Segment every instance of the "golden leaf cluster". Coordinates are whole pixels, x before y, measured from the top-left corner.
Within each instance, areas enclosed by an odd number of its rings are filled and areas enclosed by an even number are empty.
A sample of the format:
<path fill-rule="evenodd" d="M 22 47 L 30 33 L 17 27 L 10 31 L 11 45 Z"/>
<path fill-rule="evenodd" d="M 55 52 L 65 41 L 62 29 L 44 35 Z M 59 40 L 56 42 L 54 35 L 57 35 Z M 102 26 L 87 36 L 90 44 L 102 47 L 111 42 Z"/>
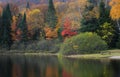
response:
<path fill-rule="evenodd" d="M 120 6 L 120 0 L 111 0 L 111 2 L 109 4 L 111 7 L 110 15 L 113 20 L 118 20 L 120 17 L 120 8 L 119 10 Z"/>

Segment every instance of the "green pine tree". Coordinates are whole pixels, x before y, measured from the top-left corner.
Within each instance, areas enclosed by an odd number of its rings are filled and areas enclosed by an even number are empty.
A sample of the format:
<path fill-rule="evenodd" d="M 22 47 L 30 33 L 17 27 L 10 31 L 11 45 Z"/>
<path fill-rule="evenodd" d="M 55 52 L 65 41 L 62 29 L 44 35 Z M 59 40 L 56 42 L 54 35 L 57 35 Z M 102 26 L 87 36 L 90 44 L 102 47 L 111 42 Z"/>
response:
<path fill-rule="evenodd" d="M 27 1 L 26 10 L 29 10 L 30 8 L 30 3 L 28 2 Z"/>
<path fill-rule="evenodd" d="M 46 24 L 50 26 L 51 28 L 55 28 L 55 27 L 57 23 L 57 19 L 56 12 L 54 7 L 53 0 L 49 0 L 49 4 L 47 13 L 46 14 L 45 20 Z"/>
<path fill-rule="evenodd" d="M 10 9 L 10 7 L 8 3 L 7 6 L 3 9 L 2 18 L 1 16 L 2 20 L 2 24 L 0 28 L 0 35 L 1 35 L 0 39 L 0 43 L 1 47 L 6 49 L 10 49 L 11 46 L 13 42 L 12 39 L 11 30 L 12 16 Z"/>
<path fill-rule="evenodd" d="M 87 8 L 85 8 L 83 17 L 81 21 L 81 26 L 80 31 L 83 32 L 96 32 L 98 28 L 98 23 L 97 18 L 90 15 L 89 12 L 93 10 L 94 6 L 92 3 L 88 6 L 85 7 Z"/>
<path fill-rule="evenodd" d="M 109 22 L 110 23 L 112 21 L 109 15 L 110 15 L 109 12 L 110 14 L 110 9 L 109 8 L 105 8 L 105 3 L 102 1 L 101 0 L 99 7 L 99 18 L 98 19 L 99 25 L 103 25 L 105 22 Z"/>
<path fill-rule="evenodd" d="M 18 26 L 22 33 L 21 36 L 21 42 L 23 42 L 23 43 L 28 41 L 28 31 L 26 19 L 26 14 L 24 12 L 24 15 L 21 21 Z"/>

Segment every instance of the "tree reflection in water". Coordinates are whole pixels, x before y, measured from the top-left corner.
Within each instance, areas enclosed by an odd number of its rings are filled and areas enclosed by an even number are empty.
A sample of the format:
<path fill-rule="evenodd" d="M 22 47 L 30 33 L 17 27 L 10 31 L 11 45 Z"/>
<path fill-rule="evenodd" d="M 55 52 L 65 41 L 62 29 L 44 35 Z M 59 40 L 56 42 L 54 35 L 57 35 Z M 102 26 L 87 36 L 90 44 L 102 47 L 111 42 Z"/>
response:
<path fill-rule="evenodd" d="M 111 60 L 111 64 L 110 62 L 111 66 L 112 70 L 113 68 L 113 72 L 114 76 L 112 77 L 120 77 L 120 61 L 116 60 Z"/>
<path fill-rule="evenodd" d="M 1 56 L 0 59 L 0 77 L 120 77 L 120 61 L 112 60 L 111 59 L 108 63 L 106 60 L 104 62 L 100 60 L 96 60 L 78 59 L 69 59 L 65 58 L 59 59 L 57 57 L 53 56 Z"/>

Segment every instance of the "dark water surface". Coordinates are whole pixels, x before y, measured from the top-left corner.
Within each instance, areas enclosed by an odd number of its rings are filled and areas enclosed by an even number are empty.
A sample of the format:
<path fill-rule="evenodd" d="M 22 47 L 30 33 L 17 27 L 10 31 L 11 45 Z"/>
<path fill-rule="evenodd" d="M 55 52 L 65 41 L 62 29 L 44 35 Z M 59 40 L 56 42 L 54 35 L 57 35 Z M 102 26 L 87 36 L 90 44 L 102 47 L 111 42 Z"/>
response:
<path fill-rule="evenodd" d="M 78 59 L 66 59 L 68 58 L 58 59 L 57 57 L 53 56 L 0 56 L 0 77 L 120 77 L 120 60 L 104 60 L 106 59 L 100 60 L 96 60 Z"/>

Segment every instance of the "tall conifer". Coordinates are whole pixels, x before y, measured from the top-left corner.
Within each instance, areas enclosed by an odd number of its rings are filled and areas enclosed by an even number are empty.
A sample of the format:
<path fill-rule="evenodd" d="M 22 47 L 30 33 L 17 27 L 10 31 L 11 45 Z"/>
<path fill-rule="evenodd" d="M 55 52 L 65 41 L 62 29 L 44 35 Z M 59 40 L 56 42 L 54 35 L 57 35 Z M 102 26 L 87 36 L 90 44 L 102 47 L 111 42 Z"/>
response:
<path fill-rule="evenodd" d="M 24 12 L 24 15 L 21 21 L 18 26 L 19 30 L 20 28 L 21 34 L 21 42 L 25 42 L 28 41 L 28 29 L 26 19 L 26 14 Z"/>
<path fill-rule="evenodd" d="M 53 0 L 49 0 L 49 2 L 48 11 L 47 11 L 45 20 L 47 24 L 48 25 L 52 28 L 56 28 L 55 27 L 57 23 L 57 19 L 56 12 L 54 7 Z"/>
<path fill-rule="evenodd" d="M 1 16 L 2 20 L 2 24 L 0 30 L 1 28 L 0 33 L 1 37 L 0 38 L 0 43 L 1 47 L 5 48 L 6 49 L 10 49 L 11 46 L 13 42 L 12 39 L 11 30 L 12 32 L 11 28 L 12 18 L 12 14 L 11 13 L 9 4 L 7 4 L 7 6 L 3 9 L 2 18 Z"/>
<path fill-rule="evenodd" d="M 98 28 L 98 22 L 96 17 L 91 15 L 90 14 L 90 13 L 94 8 L 93 2 L 92 4 L 91 2 L 89 6 L 88 4 L 85 8 L 82 20 L 81 21 L 81 27 L 80 31 L 83 32 L 96 32 Z"/>

